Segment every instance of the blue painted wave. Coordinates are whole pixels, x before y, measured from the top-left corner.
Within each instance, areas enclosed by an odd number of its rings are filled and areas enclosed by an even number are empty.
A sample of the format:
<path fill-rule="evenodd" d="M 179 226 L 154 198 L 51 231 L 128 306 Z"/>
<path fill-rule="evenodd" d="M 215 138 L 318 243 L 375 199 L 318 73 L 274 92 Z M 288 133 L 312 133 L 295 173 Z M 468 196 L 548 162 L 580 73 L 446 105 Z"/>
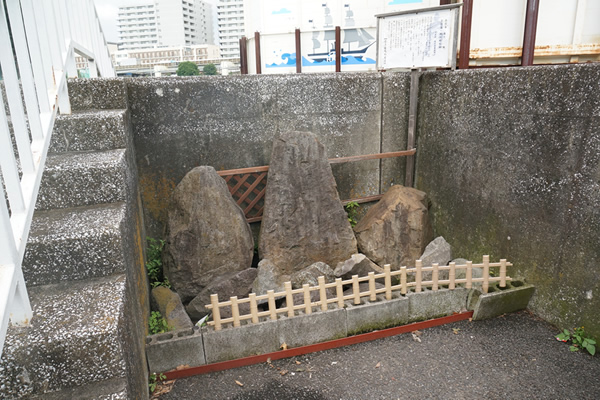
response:
<path fill-rule="evenodd" d="M 296 53 L 285 53 L 281 55 L 282 62 L 278 64 L 276 63 L 268 64 L 267 63 L 266 68 L 291 67 L 294 67 L 296 64 Z"/>

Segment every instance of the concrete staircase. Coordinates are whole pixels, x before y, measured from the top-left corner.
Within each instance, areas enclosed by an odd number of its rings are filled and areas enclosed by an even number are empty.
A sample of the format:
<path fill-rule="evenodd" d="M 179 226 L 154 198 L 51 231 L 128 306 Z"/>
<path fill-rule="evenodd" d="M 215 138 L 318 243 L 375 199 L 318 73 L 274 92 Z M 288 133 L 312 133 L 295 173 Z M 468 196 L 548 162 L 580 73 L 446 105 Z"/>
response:
<path fill-rule="evenodd" d="M 147 371 L 144 349 L 148 310 L 147 287 L 143 262 L 143 228 L 137 190 L 137 174 L 128 114 L 125 87 L 107 97 L 101 90 L 78 93 L 78 85 L 76 81 L 69 84 L 74 114 L 57 118 L 23 265 L 34 313 L 30 328 L 9 328 L 0 364 L 0 398 L 95 399 L 148 398 Z"/>

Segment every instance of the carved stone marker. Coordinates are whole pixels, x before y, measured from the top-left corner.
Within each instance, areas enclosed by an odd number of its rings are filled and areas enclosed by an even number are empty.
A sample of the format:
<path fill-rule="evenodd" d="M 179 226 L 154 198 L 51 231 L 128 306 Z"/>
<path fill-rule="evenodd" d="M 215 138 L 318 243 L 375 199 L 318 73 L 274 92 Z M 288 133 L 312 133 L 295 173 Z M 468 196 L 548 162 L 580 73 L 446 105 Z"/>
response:
<path fill-rule="evenodd" d="M 403 266 L 414 266 L 414 262 L 423 252 L 427 244 L 431 241 L 433 234 L 428 217 L 426 194 L 416 189 L 397 185 L 389 188 L 379 202 L 369 209 L 367 213 L 355 227 L 359 247 L 362 253 L 380 266 L 391 264 L 391 269 L 396 270 Z"/>
<path fill-rule="evenodd" d="M 168 232 L 164 256 L 164 271 L 172 285 L 185 303 L 200 293 L 202 289 L 214 281 L 226 276 L 230 276 L 251 266 L 253 251 L 253 240 L 250 228 L 241 209 L 232 198 L 225 182 L 212 167 L 204 166 L 195 168 L 186 175 L 175 189 L 168 214 Z"/>
<path fill-rule="evenodd" d="M 269 170 L 262 223 L 259 242 L 259 254 L 262 259 L 267 258 L 284 274 L 289 275 L 319 261 L 332 266 L 347 259 L 357 252 L 356 240 L 338 195 L 337 188 L 324 147 L 311 132 L 289 132 L 282 135 L 274 141 Z"/>

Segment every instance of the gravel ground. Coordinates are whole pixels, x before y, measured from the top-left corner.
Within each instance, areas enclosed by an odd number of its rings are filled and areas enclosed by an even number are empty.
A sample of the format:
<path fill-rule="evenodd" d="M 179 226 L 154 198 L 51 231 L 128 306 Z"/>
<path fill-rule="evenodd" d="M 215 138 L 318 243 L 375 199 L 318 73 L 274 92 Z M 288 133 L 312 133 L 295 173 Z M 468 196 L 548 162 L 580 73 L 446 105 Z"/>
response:
<path fill-rule="evenodd" d="M 170 392 L 160 396 L 160 400 L 177 399 L 247 399 L 266 400 L 304 399 L 308 400 L 429 398 L 436 399 L 600 399 L 600 357 L 581 352 L 569 352 L 569 345 L 557 341 L 553 336 L 559 332 L 556 328 L 526 312 L 520 312 L 485 321 L 464 321 L 423 330 L 416 341 L 411 333 L 288 359 L 176 380 Z"/>

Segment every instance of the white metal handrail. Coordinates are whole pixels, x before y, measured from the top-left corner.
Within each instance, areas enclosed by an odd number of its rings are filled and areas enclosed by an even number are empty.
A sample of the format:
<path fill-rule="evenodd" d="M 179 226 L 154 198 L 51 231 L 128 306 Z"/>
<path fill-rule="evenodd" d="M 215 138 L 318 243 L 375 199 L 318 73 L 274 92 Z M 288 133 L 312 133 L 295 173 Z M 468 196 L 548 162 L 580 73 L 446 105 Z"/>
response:
<path fill-rule="evenodd" d="M 92 0 L 0 0 L 0 63 L 8 107 L 6 109 L 5 100 L 0 94 L 0 169 L 3 183 L 0 187 L 3 198 L 0 202 L 0 355 L 3 348 L 9 321 L 18 325 L 27 325 L 33 316 L 21 267 L 57 110 L 64 114 L 71 114 L 66 79 L 78 77 L 75 61 L 75 54 L 87 58 L 91 77 L 104 76 L 113 78 L 115 74 L 101 28 Z M 16 152 L 13 147 L 13 139 L 16 145 Z"/>

